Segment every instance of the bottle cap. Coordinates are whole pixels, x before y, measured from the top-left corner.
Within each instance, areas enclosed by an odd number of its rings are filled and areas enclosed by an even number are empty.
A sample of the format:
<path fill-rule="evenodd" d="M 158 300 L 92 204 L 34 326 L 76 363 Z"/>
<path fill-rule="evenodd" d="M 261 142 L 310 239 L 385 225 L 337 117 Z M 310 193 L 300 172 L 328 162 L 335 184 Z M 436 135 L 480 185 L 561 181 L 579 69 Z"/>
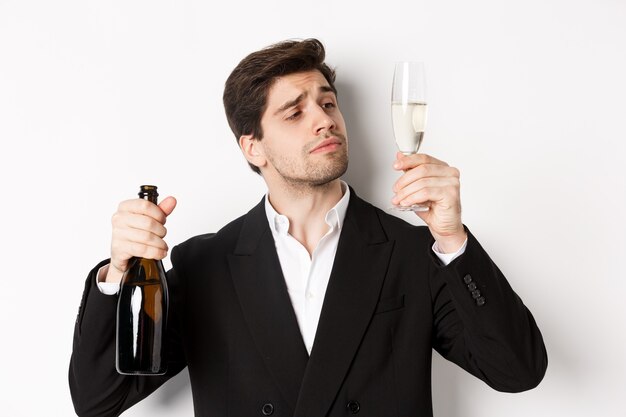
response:
<path fill-rule="evenodd" d="M 158 197 L 157 186 L 153 185 L 140 185 L 140 190 L 138 194 L 140 198 L 144 198 L 147 196 L 153 196 Z"/>

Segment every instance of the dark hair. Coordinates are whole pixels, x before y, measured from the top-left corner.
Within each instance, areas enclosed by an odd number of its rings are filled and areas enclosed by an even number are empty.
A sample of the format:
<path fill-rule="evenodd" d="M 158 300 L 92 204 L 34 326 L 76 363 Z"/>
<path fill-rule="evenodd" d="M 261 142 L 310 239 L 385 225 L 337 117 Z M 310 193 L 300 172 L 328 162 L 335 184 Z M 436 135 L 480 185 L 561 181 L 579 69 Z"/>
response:
<path fill-rule="evenodd" d="M 251 134 L 258 140 L 262 140 L 263 134 L 261 123 L 261 118 L 266 108 L 267 96 L 270 89 L 277 77 L 294 73 L 315 70 L 320 71 L 335 93 L 335 71 L 324 63 L 325 55 L 325 48 L 318 39 L 307 39 L 305 40 L 288 40 L 277 43 L 250 54 L 237 65 L 228 78 L 225 84 L 223 99 L 227 119 L 238 143 L 240 136 Z M 259 168 L 249 163 L 254 172 L 260 173 Z"/>

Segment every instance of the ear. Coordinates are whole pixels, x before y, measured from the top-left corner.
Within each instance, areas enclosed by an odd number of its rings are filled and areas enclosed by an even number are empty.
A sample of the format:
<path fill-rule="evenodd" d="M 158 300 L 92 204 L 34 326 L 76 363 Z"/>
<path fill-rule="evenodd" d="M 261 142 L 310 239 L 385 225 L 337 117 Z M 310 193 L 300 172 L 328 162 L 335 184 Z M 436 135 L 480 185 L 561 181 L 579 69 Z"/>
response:
<path fill-rule="evenodd" d="M 253 135 L 242 135 L 239 139 L 239 144 L 243 154 L 247 161 L 253 165 L 259 168 L 264 167 L 267 163 L 264 153 L 263 145 L 261 140 L 256 139 Z"/>

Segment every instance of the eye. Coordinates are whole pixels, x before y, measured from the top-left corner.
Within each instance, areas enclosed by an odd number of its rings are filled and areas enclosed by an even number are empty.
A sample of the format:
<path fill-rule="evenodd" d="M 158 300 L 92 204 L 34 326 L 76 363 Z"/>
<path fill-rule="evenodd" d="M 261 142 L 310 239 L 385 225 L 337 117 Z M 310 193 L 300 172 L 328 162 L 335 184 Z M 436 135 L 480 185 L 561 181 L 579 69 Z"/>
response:
<path fill-rule="evenodd" d="M 298 110 L 286 118 L 286 120 L 294 120 L 298 118 L 300 116 L 301 112 L 301 111 Z"/>
<path fill-rule="evenodd" d="M 333 102 L 328 102 L 326 103 L 325 103 L 321 106 L 324 107 L 326 109 L 331 109 L 336 107 L 335 103 Z"/>

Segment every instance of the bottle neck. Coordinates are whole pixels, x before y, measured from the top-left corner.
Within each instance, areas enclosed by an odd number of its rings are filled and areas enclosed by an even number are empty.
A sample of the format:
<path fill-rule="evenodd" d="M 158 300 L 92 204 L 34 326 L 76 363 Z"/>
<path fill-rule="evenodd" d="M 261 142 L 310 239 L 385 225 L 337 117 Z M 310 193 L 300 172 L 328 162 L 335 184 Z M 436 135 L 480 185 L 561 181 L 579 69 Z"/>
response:
<path fill-rule="evenodd" d="M 155 204 L 158 204 L 158 195 L 157 188 L 156 186 L 148 185 L 142 185 L 138 194 L 139 197 Z"/>
<path fill-rule="evenodd" d="M 158 194 L 145 194 L 147 195 L 140 196 L 141 198 L 151 202 L 155 204 L 158 204 Z"/>

